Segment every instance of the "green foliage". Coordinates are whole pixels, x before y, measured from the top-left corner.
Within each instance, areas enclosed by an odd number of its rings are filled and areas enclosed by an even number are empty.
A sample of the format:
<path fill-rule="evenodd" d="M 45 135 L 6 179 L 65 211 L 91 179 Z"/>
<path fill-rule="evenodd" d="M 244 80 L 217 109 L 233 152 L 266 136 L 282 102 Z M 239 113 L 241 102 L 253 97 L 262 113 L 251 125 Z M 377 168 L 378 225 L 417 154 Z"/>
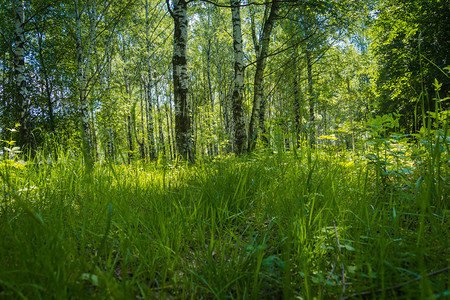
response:
<path fill-rule="evenodd" d="M 415 115 L 425 114 L 429 111 L 435 111 L 436 99 L 433 95 L 433 84 L 436 80 L 442 84 L 442 97 L 448 97 L 450 90 L 450 81 L 445 70 L 448 64 L 449 58 L 448 52 L 450 37 L 449 19 L 450 11 L 447 1 L 388 1 L 380 2 L 379 12 L 371 30 L 375 41 L 371 46 L 374 51 L 378 66 L 377 86 L 378 102 L 378 110 L 383 114 L 395 112 L 402 114 L 400 121 L 403 128 L 410 132 L 416 132 L 424 125 L 423 121 L 415 119 Z M 444 107 L 448 107 L 448 103 L 443 103 Z"/>
<path fill-rule="evenodd" d="M 84 43 L 84 55 L 92 55 L 87 86 L 89 118 L 98 155 L 90 173 L 85 171 L 80 153 L 79 110 L 74 38 L 73 2 L 26 1 L 27 13 L 34 17 L 27 22 L 27 73 L 36 142 L 40 147 L 34 160 L 21 161 L 23 154 L 15 143 L 14 117 L 14 74 L 12 64 L 13 29 L 11 2 L 0 3 L 0 63 L 1 129 L 3 153 L 0 165 L 0 298 L 61 299 L 71 298 L 286 299 L 334 299 L 339 297 L 408 298 L 436 298 L 448 296 L 448 201 L 450 188 L 449 99 L 447 8 L 444 1 L 378 1 L 376 7 L 365 1 L 304 1 L 293 7 L 284 1 L 273 33 L 265 77 L 266 131 L 267 144 L 261 143 L 251 155 L 229 155 L 232 127 L 232 108 L 229 103 L 233 74 L 233 50 L 229 9 L 192 1 L 189 10 L 189 101 L 198 160 L 195 165 L 174 160 L 174 113 L 170 70 L 172 22 L 163 1 L 149 1 L 152 8 L 147 28 L 143 1 L 98 1 L 95 42 L 91 54 Z M 253 11 L 257 29 L 263 26 L 265 6 L 242 7 L 245 64 L 244 115 L 249 119 L 254 88 L 249 82 L 254 75 L 255 53 L 252 43 L 250 15 Z M 145 94 L 149 92 L 149 63 L 152 75 L 150 108 L 160 156 L 152 163 L 138 158 L 136 143 L 147 139 L 147 111 Z M 310 107 L 305 49 L 311 50 L 314 99 Z M 90 28 L 86 12 L 82 20 L 82 39 L 86 42 Z M 317 144 L 313 149 L 306 143 L 312 128 L 316 132 Z M 133 128 L 130 142 L 127 137 L 128 117 Z M 316 118 L 313 125 L 308 121 L 311 114 Z M 148 32 L 151 44 L 148 50 L 146 40 Z M 127 154 L 135 154 L 127 165 Z"/>
<path fill-rule="evenodd" d="M 2 192 L 0 218 L 0 297 L 5 298 L 201 298 L 271 299 L 284 297 L 329 298 L 364 293 L 380 298 L 389 299 L 401 294 L 406 297 L 431 297 L 448 292 L 445 253 L 450 232 L 448 228 L 449 158 L 447 129 L 426 132 L 414 143 L 408 142 L 409 136 L 388 134 L 398 119 L 391 115 L 370 120 L 373 145 L 364 158 L 360 154 L 341 151 L 333 153 L 302 147 L 291 153 L 262 150 L 245 157 L 220 157 L 211 161 L 199 160 L 196 165 L 165 162 L 122 164 L 113 162 L 97 163 L 90 174 L 86 174 L 80 157 L 61 151 L 55 156 L 37 156 L 35 163 L 29 163 L 19 168 L 3 163 L 0 168 Z M 371 161 L 381 166 L 380 174 L 373 172 Z M 389 289 L 420 277 L 424 279 L 397 288 Z M 437 270 L 441 271 L 427 278 L 428 273 Z"/>

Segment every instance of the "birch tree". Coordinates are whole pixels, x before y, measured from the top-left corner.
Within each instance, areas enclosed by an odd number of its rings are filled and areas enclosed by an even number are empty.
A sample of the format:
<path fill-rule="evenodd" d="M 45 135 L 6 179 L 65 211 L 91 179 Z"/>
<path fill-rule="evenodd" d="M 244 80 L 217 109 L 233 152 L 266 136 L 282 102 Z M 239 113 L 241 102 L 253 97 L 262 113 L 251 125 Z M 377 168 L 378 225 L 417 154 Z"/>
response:
<path fill-rule="evenodd" d="M 263 123 L 261 119 L 261 113 L 264 85 L 264 71 L 270 43 L 270 38 L 279 6 L 279 0 L 274 0 L 271 5 L 269 14 L 264 23 L 262 32 L 258 42 L 255 41 L 255 50 L 257 51 L 256 68 L 254 78 L 254 95 L 252 111 L 249 127 L 248 150 L 252 151 L 255 147 L 258 136 L 258 127 L 261 128 Z M 269 9 L 267 5 L 265 10 Z"/>
<path fill-rule="evenodd" d="M 243 47 L 241 26 L 240 7 L 240 0 L 230 0 L 232 17 L 233 35 L 234 61 L 234 68 L 235 72 L 234 77 L 234 87 L 232 97 L 232 113 L 233 121 L 232 125 L 233 129 L 233 144 L 234 152 L 238 154 L 246 151 L 245 142 L 246 144 L 247 136 L 245 122 L 243 111 L 243 99 L 244 77 L 243 52 Z"/>
<path fill-rule="evenodd" d="M 169 12 L 174 21 L 173 52 L 173 57 L 172 61 L 173 69 L 174 100 L 175 108 L 175 133 L 177 152 L 184 160 L 188 159 L 193 162 L 195 158 L 194 155 L 192 139 L 191 118 L 188 103 L 188 92 L 189 88 L 187 66 L 187 33 L 188 29 L 187 8 L 187 1 L 183 0 L 173 0 L 173 10 L 170 6 L 169 0 L 166 0 Z"/>
<path fill-rule="evenodd" d="M 92 150 L 96 150 L 95 127 L 90 125 L 90 119 L 93 123 L 95 115 L 93 109 L 91 112 L 92 117 L 90 117 L 90 111 L 93 105 L 89 100 L 94 101 L 89 96 L 95 87 L 99 77 L 103 72 L 108 63 L 111 49 L 110 44 L 113 39 L 117 24 L 128 14 L 134 0 L 119 2 L 105 0 L 97 3 L 97 0 L 85 0 L 87 1 L 74 0 L 74 16 L 75 20 L 74 37 L 76 47 L 78 104 L 80 117 L 82 141 L 83 145 L 83 155 L 88 167 L 93 161 Z M 98 55 L 98 46 L 103 37 L 105 40 L 105 53 L 102 55 Z M 87 25 L 83 24 L 87 20 Z M 82 32 L 86 32 L 85 36 Z"/>
<path fill-rule="evenodd" d="M 86 165 L 88 166 L 92 163 L 91 144 L 91 136 L 89 120 L 89 111 L 87 97 L 87 80 L 92 59 L 92 51 L 94 46 L 95 36 L 95 16 L 96 0 L 89 0 L 87 5 L 91 8 L 89 11 L 89 20 L 90 22 L 88 39 L 87 43 L 87 47 L 83 47 L 82 34 L 82 26 L 81 19 L 85 9 L 80 9 L 79 0 L 75 0 L 74 4 L 75 24 L 75 40 L 76 46 L 77 68 L 78 90 L 79 104 L 81 124 L 81 128 L 83 147 L 83 153 Z"/>
<path fill-rule="evenodd" d="M 309 42 L 306 47 L 305 52 L 307 67 L 308 92 L 309 114 L 309 132 L 308 130 L 309 137 L 309 141 L 312 148 L 315 144 L 315 129 L 316 131 L 315 124 L 315 103 L 314 86 L 312 70 L 312 62 L 311 47 Z"/>
<path fill-rule="evenodd" d="M 147 73 L 148 71 L 146 94 L 146 104 L 147 126 L 147 136 L 149 151 L 149 159 L 153 161 L 156 157 L 154 134 L 153 104 L 152 95 L 153 84 L 152 75 L 152 59 L 151 55 L 152 47 L 150 37 L 150 28 L 149 5 L 148 0 L 145 0 L 145 15 L 146 27 L 145 31 L 146 37 L 146 46 L 148 54 L 147 61 Z"/>
<path fill-rule="evenodd" d="M 300 136 L 301 125 L 301 121 L 303 117 L 303 102 L 301 105 L 300 92 L 300 87 L 299 72 L 297 68 L 299 58 L 298 57 L 298 46 L 294 47 L 293 60 L 294 71 L 293 75 L 294 97 L 294 111 L 295 117 L 294 115 L 295 124 L 294 122 L 295 138 L 295 147 L 300 147 L 300 142 L 301 134 Z"/>
<path fill-rule="evenodd" d="M 25 40 L 25 33 L 24 29 L 25 23 L 24 0 L 15 0 L 14 3 L 15 25 L 14 38 L 15 36 L 14 47 L 14 67 L 16 90 L 16 99 L 19 115 L 19 120 L 20 126 L 19 131 L 20 135 L 19 140 L 19 144 L 25 152 L 31 151 L 30 155 L 34 157 L 35 145 L 31 130 L 30 107 L 30 100 L 27 95 L 27 91 L 25 73 L 25 52 L 24 48 Z"/>

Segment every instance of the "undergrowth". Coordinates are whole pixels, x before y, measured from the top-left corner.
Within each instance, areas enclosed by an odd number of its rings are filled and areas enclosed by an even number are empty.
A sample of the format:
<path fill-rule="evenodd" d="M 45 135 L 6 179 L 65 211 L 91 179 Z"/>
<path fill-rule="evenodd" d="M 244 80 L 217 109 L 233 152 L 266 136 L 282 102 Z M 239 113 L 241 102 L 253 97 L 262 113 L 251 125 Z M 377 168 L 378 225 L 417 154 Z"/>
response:
<path fill-rule="evenodd" d="M 98 162 L 87 175 L 80 157 L 61 150 L 57 157 L 38 156 L 34 162 L 25 163 L 12 154 L 1 161 L 0 260 L 0 298 L 59 299 L 104 299 L 290 299 L 371 298 L 376 299 L 443 298 L 448 296 L 449 245 L 448 200 L 450 182 L 448 140 L 447 134 L 436 132 L 431 143 L 408 144 L 402 136 L 383 138 L 373 136 L 374 150 L 364 155 L 341 151 L 302 148 L 289 152 L 263 150 L 243 157 L 221 157 L 211 161 L 199 161 L 194 165 L 159 161 L 154 163 L 136 161 L 129 165 L 116 162 Z"/>

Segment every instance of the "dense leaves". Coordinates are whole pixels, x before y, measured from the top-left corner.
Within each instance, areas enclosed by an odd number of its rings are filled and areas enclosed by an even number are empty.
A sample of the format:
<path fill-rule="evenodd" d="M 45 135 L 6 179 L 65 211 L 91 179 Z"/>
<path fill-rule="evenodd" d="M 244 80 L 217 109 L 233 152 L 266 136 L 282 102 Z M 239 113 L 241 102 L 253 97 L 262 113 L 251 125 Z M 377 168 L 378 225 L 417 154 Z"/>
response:
<path fill-rule="evenodd" d="M 379 97 L 379 111 L 383 113 L 394 112 L 400 113 L 402 125 L 408 132 L 416 131 L 422 126 L 423 122 L 415 116 L 439 109 L 448 109 L 448 101 L 442 104 L 439 100 L 448 96 L 450 89 L 449 69 L 445 69 L 450 63 L 449 49 L 450 45 L 450 7 L 446 1 L 392 1 L 382 4 L 379 8 L 375 21 L 374 49 L 379 61 L 379 74 L 377 80 L 377 85 Z M 436 79 L 441 85 L 438 96 L 434 84 Z"/>

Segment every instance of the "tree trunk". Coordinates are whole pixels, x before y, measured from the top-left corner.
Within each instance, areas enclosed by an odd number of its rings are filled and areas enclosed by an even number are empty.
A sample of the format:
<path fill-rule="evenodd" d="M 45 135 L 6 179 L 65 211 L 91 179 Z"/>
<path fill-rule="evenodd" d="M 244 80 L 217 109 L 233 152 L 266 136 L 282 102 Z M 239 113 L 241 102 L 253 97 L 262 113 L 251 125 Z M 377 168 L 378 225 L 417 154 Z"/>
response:
<path fill-rule="evenodd" d="M 261 100 L 260 110 L 259 119 L 259 125 L 260 137 L 263 144 L 267 146 L 269 142 L 269 140 L 266 133 L 266 128 L 265 124 L 266 118 L 266 111 L 267 99 L 268 98 L 264 97 L 264 93 L 262 91 Z"/>
<path fill-rule="evenodd" d="M 144 106 L 142 94 L 141 92 L 140 106 L 141 124 L 142 137 L 138 134 L 136 138 L 138 145 L 139 145 L 140 157 L 143 160 L 145 160 L 146 156 L 145 145 L 144 130 L 145 125 L 144 118 Z M 146 106 L 146 110 L 148 109 Z M 139 140 L 140 138 L 140 142 Z"/>
<path fill-rule="evenodd" d="M 230 0 L 232 16 L 233 35 L 234 55 L 234 67 L 235 71 L 234 80 L 234 87 L 232 97 L 232 112 L 233 148 L 235 153 L 238 154 L 246 152 L 246 148 L 245 144 L 247 139 L 247 135 L 243 110 L 243 99 L 244 77 L 243 52 L 243 47 L 241 27 L 240 6 L 240 0 Z"/>
<path fill-rule="evenodd" d="M 79 8 L 78 0 L 75 0 L 75 36 L 77 60 L 77 66 L 78 70 L 77 74 L 78 80 L 78 89 L 80 105 L 81 129 L 83 145 L 83 153 L 86 165 L 89 166 L 92 164 L 91 141 L 89 119 L 89 112 L 87 98 L 87 82 L 86 84 L 87 73 L 89 72 L 91 56 L 91 51 L 93 46 L 95 19 L 93 16 L 93 12 L 91 11 L 89 38 L 89 42 L 87 54 L 87 58 L 84 56 L 82 43 L 81 26 L 81 22 L 82 12 Z"/>
<path fill-rule="evenodd" d="M 160 155 L 162 154 L 164 158 L 166 155 L 165 146 L 165 142 L 164 138 L 163 129 L 162 122 L 163 124 L 162 117 L 162 116 L 160 108 L 159 97 L 157 93 L 156 96 L 156 101 L 158 117 L 158 122 L 159 142 L 159 146 L 158 148 Z"/>
<path fill-rule="evenodd" d="M 279 6 L 279 0 L 274 0 L 271 5 L 270 13 L 264 24 L 262 35 L 259 41 L 257 49 L 258 49 L 256 67 L 254 79 L 254 95 L 252 111 L 249 127 L 248 151 L 252 151 L 255 147 L 258 136 L 258 127 L 260 127 L 261 104 L 263 96 L 264 82 L 264 72 L 270 41 L 270 36 L 274 25 L 275 19 Z"/>
<path fill-rule="evenodd" d="M 219 91 L 219 95 L 220 101 L 221 107 L 220 105 L 221 110 L 220 115 L 223 122 L 223 126 L 225 130 L 226 131 L 222 134 L 225 136 L 231 137 L 230 138 L 222 151 L 225 151 L 227 154 L 231 152 L 233 147 L 234 135 L 232 126 L 232 122 L 230 119 L 230 106 L 232 106 L 232 103 L 228 103 L 231 101 L 228 101 L 228 96 L 223 93 L 221 89 Z M 244 147 L 246 146 L 244 140 Z"/>
<path fill-rule="evenodd" d="M 132 131 L 132 124 L 131 117 L 130 113 L 127 117 L 127 137 L 129 150 L 128 155 L 128 163 L 130 164 L 133 156 L 133 152 L 134 150 L 133 146 Z"/>
<path fill-rule="evenodd" d="M 94 114 L 94 110 L 92 108 L 91 112 L 90 121 L 91 138 L 92 144 L 92 155 L 96 161 L 99 157 L 98 148 L 97 137 L 96 130 Z"/>
<path fill-rule="evenodd" d="M 170 122 L 170 126 L 171 132 L 170 130 L 172 141 L 172 157 L 175 159 L 177 155 L 176 145 L 176 141 L 174 129 L 173 119 L 173 111 L 171 103 L 172 102 L 170 98 L 169 100 L 169 106 Z"/>
<path fill-rule="evenodd" d="M 152 94 L 153 82 L 152 77 L 151 54 L 152 49 L 149 34 L 150 29 L 149 6 L 148 0 L 145 1 L 146 23 L 146 45 L 148 54 L 147 61 L 148 76 L 147 81 L 147 91 L 146 98 L 147 102 L 146 105 L 147 111 L 146 109 L 147 121 L 147 136 L 149 148 L 149 156 L 150 160 L 154 160 L 156 157 L 156 153 L 154 137 L 154 131 L 153 108 Z"/>
<path fill-rule="evenodd" d="M 355 136 L 354 132 L 353 115 L 353 110 L 351 109 L 350 108 L 351 112 L 350 116 L 351 130 L 352 150 L 353 153 L 355 153 Z M 351 93 L 350 82 L 350 78 L 347 78 L 347 89 L 349 100 L 349 104 L 351 101 Z"/>
<path fill-rule="evenodd" d="M 307 66 L 308 90 L 309 114 L 309 136 L 310 146 L 314 148 L 315 142 L 315 117 L 314 112 L 315 100 L 313 87 L 312 64 L 311 51 L 307 45 L 307 48 L 305 52 L 306 56 Z"/>
<path fill-rule="evenodd" d="M 214 119 L 214 107 L 215 103 L 214 94 L 212 86 L 211 73 L 211 39 L 208 39 L 207 56 L 207 74 L 208 86 L 210 105 L 211 112 L 212 118 L 211 128 L 214 135 L 216 137 L 217 133 L 216 123 Z M 218 147 L 217 143 L 211 141 L 210 146 L 211 155 L 214 156 L 218 154 Z"/>
<path fill-rule="evenodd" d="M 173 139 L 171 139 L 171 120 L 169 120 L 169 111 L 170 107 L 166 102 L 165 105 L 166 120 L 167 128 L 167 135 L 169 150 L 169 156 L 171 160 L 173 157 L 172 149 L 173 149 L 172 145 L 173 143 Z M 170 116 L 171 118 L 171 113 Z"/>
<path fill-rule="evenodd" d="M 107 135 L 107 145 L 108 155 L 113 161 L 115 158 L 115 150 L 114 137 L 114 133 L 112 128 L 108 128 L 106 129 Z"/>
<path fill-rule="evenodd" d="M 18 108 L 20 128 L 19 129 L 19 135 L 18 145 L 22 147 L 22 151 L 27 154 L 29 153 L 34 158 L 36 148 L 34 139 L 32 135 L 31 120 L 30 111 L 29 113 L 30 105 L 29 99 L 27 96 L 27 91 L 25 75 L 25 52 L 24 50 L 25 38 L 24 28 L 25 24 L 24 0 L 14 0 L 15 26 L 14 61 L 14 68 L 16 88 L 16 101 Z"/>
<path fill-rule="evenodd" d="M 297 46 L 294 50 L 294 73 L 293 77 L 294 81 L 293 86 L 294 84 L 294 99 L 295 121 L 295 129 L 294 127 L 295 142 L 294 146 L 298 148 L 300 145 L 300 132 L 301 128 L 302 110 L 300 100 L 300 90 L 299 79 L 298 77 L 299 73 L 297 69 L 298 68 L 297 63 L 298 65 L 298 50 Z"/>
<path fill-rule="evenodd" d="M 192 139 L 191 118 L 187 101 L 189 86 L 188 88 L 187 58 L 187 54 L 186 50 L 187 44 L 188 18 L 187 20 L 187 2 L 184 0 L 173 0 L 173 12 L 170 8 L 170 5 L 168 5 L 169 10 L 174 20 L 174 30 L 173 67 L 174 100 L 175 106 L 175 130 L 177 153 L 184 159 L 193 162 L 195 158 L 194 155 Z"/>

